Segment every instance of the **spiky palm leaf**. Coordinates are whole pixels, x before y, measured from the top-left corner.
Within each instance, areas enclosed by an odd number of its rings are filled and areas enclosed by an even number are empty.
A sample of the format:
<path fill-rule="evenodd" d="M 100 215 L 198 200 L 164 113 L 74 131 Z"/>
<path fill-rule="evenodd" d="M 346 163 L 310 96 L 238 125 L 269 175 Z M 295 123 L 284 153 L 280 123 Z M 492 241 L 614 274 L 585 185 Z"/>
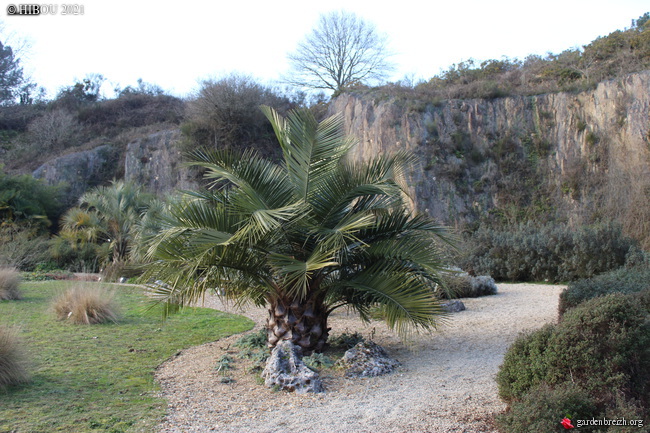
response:
<path fill-rule="evenodd" d="M 79 201 L 79 206 L 70 209 L 63 215 L 61 237 L 65 239 L 75 239 L 81 242 L 88 243 L 108 244 L 110 249 L 113 262 L 121 262 L 126 260 L 143 215 L 153 201 L 153 196 L 144 192 L 142 189 L 131 183 L 119 181 L 115 181 L 109 186 L 96 187 L 82 195 Z"/>
<path fill-rule="evenodd" d="M 273 345 L 280 339 L 290 339 L 303 347 L 306 352 L 322 349 L 328 335 L 327 317 L 336 308 L 349 305 L 367 319 L 375 308 L 391 327 L 404 334 L 411 329 L 432 329 L 443 314 L 434 293 L 442 263 L 437 244 L 447 235 L 444 229 L 424 215 L 413 215 L 407 210 L 404 174 L 413 160 L 408 155 L 380 156 L 366 163 L 347 161 L 347 155 L 354 142 L 344 135 L 341 116 L 333 116 L 319 123 L 308 111 L 293 111 L 285 119 L 267 106 L 264 111 L 273 126 L 284 156 L 280 165 L 261 158 L 250 150 L 241 154 L 230 150 L 193 152 L 195 163 L 206 169 L 205 178 L 212 180 L 212 191 L 187 194 L 186 199 L 173 208 L 147 253 L 151 263 L 146 277 L 158 280 L 152 287 L 157 297 L 162 301 L 186 303 L 198 300 L 210 289 L 225 289 L 225 296 L 239 302 L 251 301 L 269 307 L 269 344 Z"/>

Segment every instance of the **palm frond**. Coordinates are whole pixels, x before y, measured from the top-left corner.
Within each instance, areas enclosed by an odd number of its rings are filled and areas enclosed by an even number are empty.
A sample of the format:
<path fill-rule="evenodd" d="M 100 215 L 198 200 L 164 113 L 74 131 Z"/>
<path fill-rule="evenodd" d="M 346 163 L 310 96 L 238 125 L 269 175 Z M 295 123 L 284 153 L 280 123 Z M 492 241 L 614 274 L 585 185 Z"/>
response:
<path fill-rule="evenodd" d="M 346 304 L 358 311 L 366 318 L 373 307 L 377 308 L 383 318 L 391 329 L 395 329 L 402 337 L 407 338 L 409 333 L 414 331 L 435 329 L 440 322 L 445 320 L 446 315 L 433 293 L 433 287 L 428 281 L 413 273 L 405 271 L 398 266 L 388 266 L 384 263 L 378 263 L 345 280 L 340 280 L 334 283 L 330 289 L 344 299 Z"/>
<path fill-rule="evenodd" d="M 338 115 L 330 117 L 319 123 L 310 111 L 306 110 L 291 111 L 285 119 L 270 107 L 264 106 L 262 109 L 272 125 L 282 149 L 286 171 L 291 180 L 295 198 L 307 201 L 312 193 L 317 190 L 322 178 L 331 172 L 352 147 L 354 143 L 352 139 L 346 137 L 342 130 L 343 118 Z"/>
<path fill-rule="evenodd" d="M 339 264 L 332 255 L 332 251 L 316 250 L 305 260 L 300 260 L 288 255 L 277 253 L 270 254 L 268 258 L 269 262 L 277 276 L 279 284 L 283 286 L 287 295 L 299 299 L 305 299 L 310 289 L 310 284 L 320 276 L 319 272 L 325 268 L 330 267 L 334 267 Z"/>

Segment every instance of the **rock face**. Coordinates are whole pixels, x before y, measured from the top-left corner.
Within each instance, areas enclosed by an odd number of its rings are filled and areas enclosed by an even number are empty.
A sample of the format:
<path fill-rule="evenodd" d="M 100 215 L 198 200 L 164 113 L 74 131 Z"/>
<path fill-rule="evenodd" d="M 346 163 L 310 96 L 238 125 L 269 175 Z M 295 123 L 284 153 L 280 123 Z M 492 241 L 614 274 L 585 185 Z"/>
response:
<path fill-rule="evenodd" d="M 265 380 L 265 385 L 269 387 L 278 387 L 283 390 L 292 391 L 299 393 L 315 392 L 316 393 L 324 391 L 324 387 L 317 373 L 307 367 L 301 360 L 301 348 L 287 340 L 284 340 L 276 345 L 267 361 L 266 366 L 261 375 Z"/>
<path fill-rule="evenodd" d="M 128 144 L 125 152 L 120 152 L 110 145 L 102 145 L 90 150 L 68 154 L 49 161 L 33 172 L 34 177 L 43 179 L 46 183 L 52 185 L 64 182 L 66 186 L 66 202 L 71 206 L 75 204 L 77 199 L 87 190 L 92 187 L 105 184 L 119 175 L 122 158 L 124 163 L 124 179 L 135 183 L 157 194 L 164 194 L 180 189 L 196 189 L 197 183 L 190 169 L 182 165 L 182 156 L 177 144 L 181 138 L 180 130 L 164 130 L 133 140 Z"/>
<path fill-rule="evenodd" d="M 564 93 L 484 99 L 433 101 L 374 99 L 372 95 L 343 94 L 332 101 L 330 113 L 343 112 L 347 130 L 359 139 L 353 157 L 364 160 L 374 155 L 405 150 L 418 156 L 420 164 L 407 175 L 415 207 L 449 224 L 472 221 L 494 208 L 507 209 L 509 199 L 535 202 L 536 196 L 512 195 L 515 191 L 533 190 L 538 185 L 556 192 L 552 205 L 571 218 L 588 217 L 586 209 L 595 208 L 596 192 L 600 192 L 610 203 L 601 202 L 624 212 L 637 212 L 633 204 L 646 199 L 650 181 L 650 70 L 599 84 L 596 89 L 574 94 Z M 511 175 L 522 171 L 529 186 Z M 543 179 L 532 178 L 538 167 L 544 174 Z M 632 179 L 635 188 L 626 188 Z"/>
<path fill-rule="evenodd" d="M 392 372 L 396 367 L 400 365 L 399 362 L 389 357 L 382 347 L 371 341 L 363 341 L 346 351 L 342 359 L 337 362 L 338 365 L 346 369 L 345 377 L 374 377 Z"/>
<path fill-rule="evenodd" d="M 43 179 L 46 184 L 53 185 L 63 182 L 66 188 L 64 201 L 69 205 L 74 205 L 76 201 L 88 188 L 102 184 L 114 177 L 116 166 L 115 162 L 117 158 L 115 149 L 109 145 L 102 145 L 93 149 L 84 151 L 67 154 L 49 161 L 42 165 L 32 173 L 33 177 Z"/>
<path fill-rule="evenodd" d="M 192 189 L 196 188 L 196 183 L 192 177 L 188 168 L 182 166 L 181 152 L 177 144 L 181 138 L 180 130 L 165 130 L 133 141 L 128 144 L 125 156 L 125 180 L 134 182 L 145 187 L 150 191 L 159 194 L 169 193 L 177 189 Z"/>

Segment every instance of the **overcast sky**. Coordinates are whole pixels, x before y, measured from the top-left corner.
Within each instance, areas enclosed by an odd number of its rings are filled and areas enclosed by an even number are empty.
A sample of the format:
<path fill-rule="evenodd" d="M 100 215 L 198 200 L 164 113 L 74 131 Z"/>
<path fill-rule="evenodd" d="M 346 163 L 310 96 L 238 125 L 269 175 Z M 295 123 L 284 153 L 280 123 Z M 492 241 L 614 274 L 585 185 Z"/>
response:
<path fill-rule="evenodd" d="M 59 88 L 92 73 L 103 74 L 111 84 L 134 85 L 139 77 L 179 96 L 188 95 L 202 79 L 220 76 L 234 71 L 251 75 L 270 84 L 287 71 L 286 56 L 313 27 L 321 13 L 342 9 L 353 12 L 376 25 L 377 29 L 388 35 L 398 68 L 391 80 L 397 80 L 407 75 L 428 79 L 453 64 L 471 58 L 482 60 L 504 57 L 523 58 L 529 54 L 559 53 L 563 50 L 587 44 L 597 37 L 631 26 L 631 21 L 650 9 L 649 0 L 550 0 L 535 2 L 520 0 L 436 0 L 422 1 L 404 0 L 387 2 L 360 0 L 313 2 L 287 0 L 197 1 L 78 0 L 84 15 L 63 15 L 61 2 L 55 15 L 27 16 L 7 16 L 7 5 L 20 3 L 6 2 L 0 12 L 4 24 L 3 39 L 28 41 L 31 47 L 24 55 L 23 64 L 35 82 L 47 89 L 52 98 Z"/>

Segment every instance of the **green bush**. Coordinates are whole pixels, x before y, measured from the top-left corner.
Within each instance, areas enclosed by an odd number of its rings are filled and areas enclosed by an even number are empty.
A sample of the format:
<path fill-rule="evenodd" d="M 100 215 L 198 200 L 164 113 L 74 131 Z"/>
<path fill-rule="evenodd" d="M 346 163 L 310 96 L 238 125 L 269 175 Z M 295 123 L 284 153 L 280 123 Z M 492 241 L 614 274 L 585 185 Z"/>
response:
<path fill-rule="evenodd" d="M 587 301 L 578 307 L 566 313 L 557 327 L 549 343 L 550 367 L 547 374 L 547 380 L 551 383 L 570 380 L 580 381 L 588 391 L 602 398 L 612 398 L 608 395 L 600 395 L 615 390 L 620 390 L 630 397 L 646 399 L 650 390 L 650 320 L 649 311 L 640 301 L 640 296 L 614 293 Z"/>
<path fill-rule="evenodd" d="M 549 360 L 546 352 L 549 347 L 549 341 L 554 331 L 554 325 L 547 325 L 531 333 L 520 336 L 510 347 L 504 356 L 504 360 L 497 375 L 497 381 L 499 388 L 499 396 L 508 403 L 520 398 L 533 388 L 540 385 L 545 379 L 549 366 Z"/>
<path fill-rule="evenodd" d="M 650 290 L 650 267 L 636 267 L 630 269 L 622 268 L 599 275 L 592 278 L 573 282 L 560 294 L 559 307 L 559 313 L 561 317 L 568 310 L 577 306 L 583 302 L 590 299 L 612 293 L 632 293 Z"/>
<path fill-rule="evenodd" d="M 638 419 L 648 415 L 647 408 L 650 401 L 650 292 L 627 294 L 615 293 L 589 300 L 566 313 L 557 325 L 548 325 L 540 330 L 520 338 L 508 349 L 497 377 L 500 395 L 509 405 L 509 411 L 499 420 L 505 432 L 535 431 L 555 431 L 542 429 L 552 416 L 563 418 L 565 413 L 557 412 L 562 405 L 571 406 L 565 401 L 570 395 L 577 407 L 588 407 L 591 401 L 596 405 L 588 419 L 594 416 L 614 417 L 633 414 Z M 529 423 L 531 429 L 522 427 L 521 423 Z M 524 415 L 526 420 L 516 419 Z"/>
<path fill-rule="evenodd" d="M 585 278 L 620 267 L 625 263 L 626 256 L 633 244 L 632 240 L 623 236 L 621 228 L 614 224 L 604 224 L 575 228 L 550 224 L 545 226 L 522 225 L 508 230 L 498 230 L 482 227 L 469 237 L 470 251 L 461 261 L 461 267 L 475 275 L 491 275 L 496 281 L 569 281 Z"/>
<path fill-rule="evenodd" d="M 17 300 L 22 298 L 21 293 L 19 289 L 20 281 L 21 280 L 19 272 L 15 269 L 11 268 L 4 268 L 0 267 L 0 300 Z"/>
<path fill-rule="evenodd" d="M 28 381 L 28 376 L 25 357 L 22 350 L 20 342 L 16 334 L 16 331 L 0 324 L 0 390 L 5 390 L 7 387 L 16 385 Z"/>
<path fill-rule="evenodd" d="M 61 194 L 61 187 L 47 185 L 40 180 L 34 178 L 30 175 L 13 175 L 4 173 L 2 165 L 0 165 L 0 223 L 13 223 L 27 225 L 35 229 L 42 230 L 47 228 L 58 218 L 62 211 Z"/>
<path fill-rule="evenodd" d="M 535 387 L 520 400 L 515 401 L 509 408 L 507 412 L 496 417 L 496 422 L 501 431 L 507 433 L 548 433 L 566 431 L 560 421 L 565 417 L 573 420 L 574 424 L 576 419 L 591 419 L 597 412 L 597 406 L 588 393 L 572 383 L 565 383 L 553 389 L 545 384 Z M 580 429 L 580 432 L 591 432 L 595 430 L 585 427 Z"/>

